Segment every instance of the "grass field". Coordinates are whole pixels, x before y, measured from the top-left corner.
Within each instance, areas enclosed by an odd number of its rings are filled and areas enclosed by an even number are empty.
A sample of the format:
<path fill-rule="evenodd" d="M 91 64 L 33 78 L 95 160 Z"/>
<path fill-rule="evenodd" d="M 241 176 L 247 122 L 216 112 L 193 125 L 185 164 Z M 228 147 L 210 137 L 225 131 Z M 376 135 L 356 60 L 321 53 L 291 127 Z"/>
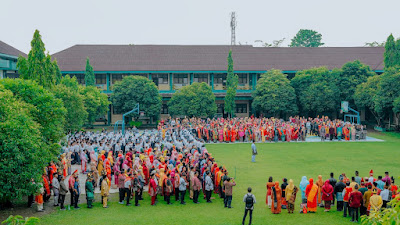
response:
<path fill-rule="evenodd" d="M 273 215 L 265 204 L 266 190 L 265 185 L 269 176 L 273 176 L 274 180 L 281 182 L 283 177 L 294 180 L 297 187 L 303 175 L 316 179 L 320 173 L 325 181 L 329 177 L 329 172 L 334 172 L 337 180 L 338 174 L 344 172 L 351 178 L 355 170 L 359 170 L 361 176 L 368 176 L 368 172 L 373 169 L 376 175 L 382 175 L 386 171 L 390 171 L 391 175 L 400 176 L 400 134 L 390 133 L 384 134 L 371 134 L 377 138 L 384 139 L 385 142 L 352 142 L 298 143 L 291 143 L 257 144 L 259 154 L 256 159 L 256 163 L 251 163 L 251 155 L 250 144 L 229 144 L 207 145 L 208 149 L 216 159 L 218 164 L 225 165 L 231 176 L 235 176 L 235 167 L 237 184 L 233 192 L 233 209 L 224 209 L 222 199 L 218 198 L 208 205 L 202 198 L 200 204 L 194 204 L 187 199 L 187 205 L 183 206 L 175 202 L 171 205 L 167 205 L 161 200 L 156 207 L 150 206 L 149 196 L 145 193 L 145 198 L 140 207 L 128 207 L 117 204 L 118 195 L 111 196 L 110 208 L 106 209 L 101 208 L 100 203 L 96 201 L 94 209 L 86 209 L 86 203 L 83 204 L 81 210 L 59 211 L 41 217 L 42 224 L 208 224 L 241 224 L 244 209 L 243 196 L 246 192 L 247 187 L 251 186 L 257 199 L 253 216 L 253 224 L 350 224 L 350 218 L 343 218 L 342 214 L 334 209 L 330 212 L 323 212 L 323 208 L 319 208 L 317 214 L 299 214 L 300 193 L 299 192 L 294 214 L 289 215 L 285 209 L 278 215 Z M 83 198 L 80 202 L 85 202 Z"/>

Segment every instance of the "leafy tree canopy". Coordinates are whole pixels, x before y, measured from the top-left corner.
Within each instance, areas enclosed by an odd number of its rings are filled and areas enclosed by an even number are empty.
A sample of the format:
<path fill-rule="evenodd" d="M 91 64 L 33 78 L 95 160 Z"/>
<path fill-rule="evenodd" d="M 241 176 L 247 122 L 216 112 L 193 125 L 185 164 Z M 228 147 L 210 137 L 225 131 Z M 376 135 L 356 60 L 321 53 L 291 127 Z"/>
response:
<path fill-rule="evenodd" d="M 369 66 L 364 64 L 357 60 L 349 62 L 343 65 L 342 69 L 336 73 L 332 73 L 333 77 L 334 77 L 334 81 L 339 89 L 340 101 L 349 101 L 352 106 L 354 103 L 354 93 L 356 89 L 357 85 L 367 81 L 367 78 L 375 75 L 375 73 L 370 70 Z"/>
<path fill-rule="evenodd" d="M 85 82 L 86 86 L 95 86 L 95 77 L 94 73 L 93 68 L 90 63 L 89 58 L 87 58 L 86 65 L 85 78 Z"/>
<path fill-rule="evenodd" d="M 51 62 L 51 57 L 49 54 L 45 54 L 45 46 L 41 38 L 41 36 L 38 30 L 35 30 L 33 38 L 31 42 L 31 49 L 26 60 L 23 56 L 19 56 L 17 64 L 18 69 L 21 79 L 28 79 L 37 81 L 41 85 L 46 88 L 51 88 L 57 81 L 59 74 L 57 74 L 59 69 L 57 64 L 55 61 Z"/>
<path fill-rule="evenodd" d="M 29 80 L 15 79 L 4 79 L 0 80 L 0 84 L 2 84 L 5 89 L 9 90 L 13 93 L 16 98 L 29 104 L 35 106 L 30 111 L 31 114 L 35 122 L 39 123 L 41 126 L 39 127 L 40 131 L 44 138 L 47 144 L 58 143 L 60 139 L 64 136 L 64 117 L 66 114 L 66 110 L 61 100 L 56 98 L 53 94 L 39 85 L 35 82 Z"/>
<path fill-rule="evenodd" d="M 300 29 L 293 39 L 291 39 L 291 45 L 290 43 L 289 47 L 317 47 L 322 46 L 325 44 L 321 42 L 322 38 L 322 35 L 316 31 L 307 29 Z"/>
<path fill-rule="evenodd" d="M 339 103 L 338 94 L 339 91 L 332 79 L 331 72 L 327 68 L 323 67 L 317 67 L 319 68 L 314 68 L 297 72 L 295 76 L 291 81 L 291 85 L 295 89 L 299 104 L 301 110 L 300 111 L 304 113 L 309 113 L 312 115 L 318 115 L 322 113 L 327 113 L 335 111 L 339 107 Z"/>
<path fill-rule="evenodd" d="M 257 82 L 256 90 L 253 94 L 253 101 L 252 106 L 256 111 L 265 113 L 270 116 L 280 117 L 286 114 L 294 114 L 298 112 L 296 101 L 296 97 L 294 88 L 290 85 L 290 81 L 287 79 L 286 75 L 279 70 L 271 70 L 266 73 L 261 75 L 261 78 Z"/>
<path fill-rule="evenodd" d="M 210 86 L 204 82 L 200 83 L 195 82 L 191 85 L 183 87 L 182 89 L 173 94 L 171 99 L 168 103 L 169 114 L 172 116 L 177 116 L 200 117 L 213 117 L 217 111 L 217 107 L 215 101 L 215 97 Z"/>
<path fill-rule="evenodd" d="M 100 91 L 99 89 L 93 86 L 87 86 L 85 87 L 81 86 L 80 88 L 80 92 L 81 94 L 84 98 L 84 104 L 88 113 L 88 124 L 93 124 L 98 116 L 105 115 L 107 112 L 111 103 L 111 102 L 108 101 L 108 96 Z"/>
<path fill-rule="evenodd" d="M 378 90 L 378 86 L 381 78 L 378 74 L 368 78 L 366 82 L 359 84 L 356 89 L 354 95 L 355 104 L 359 107 L 364 107 L 370 110 L 370 111 L 374 116 L 378 124 L 379 125 L 380 125 L 382 117 L 382 115 L 376 112 L 375 109 L 375 103 L 374 99 Z"/>
<path fill-rule="evenodd" d="M 0 157 L 7 160 L 0 160 L 0 169 L 3 173 L 0 177 L 0 203 L 10 202 L 15 199 L 22 199 L 22 197 L 35 193 L 38 187 L 29 180 L 33 179 L 40 182 L 44 166 L 49 160 L 52 157 L 43 145 L 43 138 L 40 131 L 40 124 L 34 121 L 31 110 L 34 110 L 34 106 L 15 97 L 11 91 L 7 90 L 0 83 Z"/>
<path fill-rule="evenodd" d="M 118 113 L 125 113 L 132 110 L 138 102 L 140 105 L 140 110 L 145 112 L 145 116 L 153 117 L 154 119 L 158 119 L 160 112 L 162 100 L 157 87 L 153 82 L 148 79 L 144 77 L 138 76 L 128 76 L 124 77 L 122 81 L 118 82 L 114 85 L 114 91 L 111 96 L 111 100 L 113 104 L 114 110 Z"/>
<path fill-rule="evenodd" d="M 238 75 L 234 73 L 234 64 L 232 56 L 232 52 L 230 49 L 227 59 L 228 64 L 227 69 L 227 92 L 225 97 L 224 106 L 224 110 L 232 117 L 234 114 L 234 110 L 236 106 L 235 104 L 235 100 L 236 92 L 238 84 Z"/>
<path fill-rule="evenodd" d="M 71 78 L 67 75 L 68 76 L 63 77 L 60 84 L 54 87 L 53 92 L 56 97 L 62 100 L 67 111 L 65 119 L 64 128 L 65 126 L 66 131 L 76 131 L 80 129 L 84 124 L 87 120 L 88 116 L 88 113 L 84 104 L 84 97 L 79 92 L 79 86 L 75 78 Z"/>

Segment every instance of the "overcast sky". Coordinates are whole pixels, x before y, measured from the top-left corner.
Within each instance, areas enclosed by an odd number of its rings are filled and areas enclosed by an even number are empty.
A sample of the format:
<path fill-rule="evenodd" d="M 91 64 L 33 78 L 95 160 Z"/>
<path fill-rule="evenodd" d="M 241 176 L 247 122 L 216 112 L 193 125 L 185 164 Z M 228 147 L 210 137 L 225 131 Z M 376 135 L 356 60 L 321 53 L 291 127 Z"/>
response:
<path fill-rule="evenodd" d="M 322 40 L 326 46 L 363 46 L 365 42 L 384 41 L 391 32 L 396 38 L 400 36 L 400 0 L 336 0 L 332 1 L 320 0 L 283 0 L 277 1 L 259 0 L 255 1 L 249 0 L 152 0 L 68 0 L 64 1 L 50 0 L 2 0 L 0 15 L 1 26 L 0 39 L 18 49 L 27 53 L 30 48 L 30 43 L 35 29 L 39 29 L 48 51 L 52 54 L 76 44 L 162 44 L 201 45 L 205 44 L 220 45 L 230 44 L 230 12 L 235 11 L 237 15 L 236 41 L 253 45 L 255 40 L 262 40 L 268 43 L 278 39 L 287 38 L 282 46 L 287 46 L 299 29 L 314 29 L 322 34 Z"/>

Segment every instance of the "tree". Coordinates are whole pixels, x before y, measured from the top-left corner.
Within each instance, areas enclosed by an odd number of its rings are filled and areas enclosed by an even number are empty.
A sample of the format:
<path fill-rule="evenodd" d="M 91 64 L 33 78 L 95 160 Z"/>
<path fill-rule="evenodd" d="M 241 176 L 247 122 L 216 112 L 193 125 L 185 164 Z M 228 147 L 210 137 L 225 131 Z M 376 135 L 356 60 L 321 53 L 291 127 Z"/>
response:
<path fill-rule="evenodd" d="M 44 147 L 43 138 L 40 131 L 40 124 L 34 121 L 31 115 L 31 111 L 35 107 L 14 97 L 12 92 L 5 89 L 0 83 L 0 157 L 5 160 L 0 160 L 0 169 L 3 173 L 0 177 L 0 203 L 5 204 L 10 204 L 13 199 L 22 199 L 22 197 L 35 193 L 38 188 L 37 184 L 30 182 L 31 179 L 40 182 L 43 169 L 49 158 L 49 153 Z"/>
<path fill-rule="evenodd" d="M 194 83 L 191 85 L 183 87 L 182 89 L 173 94 L 168 104 L 169 114 L 172 116 L 204 117 L 213 117 L 217 111 L 217 107 L 215 101 L 215 97 L 210 86 L 203 82 L 201 83 Z"/>
<path fill-rule="evenodd" d="M 34 80 L 38 82 L 38 83 L 46 88 L 50 88 L 55 84 L 56 80 L 56 70 L 54 64 L 51 60 L 51 56 L 49 54 L 45 55 L 45 46 L 41 38 L 41 36 L 38 30 L 35 30 L 33 38 L 31 42 L 31 49 L 28 55 L 27 59 L 20 55 L 18 59 L 17 66 L 22 79 L 27 79 Z"/>
<path fill-rule="evenodd" d="M 84 124 L 87 120 L 88 116 L 88 112 L 86 110 L 84 103 L 84 97 L 79 92 L 79 86 L 77 82 L 75 77 L 71 78 L 67 75 L 67 76 L 63 77 L 60 84 L 53 88 L 53 92 L 57 98 L 60 98 L 63 102 L 65 108 L 66 108 L 67 112 L 65 117 L 65 121 L 64 126 L 67 131 L 76 131 L 80 129 Z"/>
<path fill-rule="evenodd" d="M 381 126 L 381 122 L 383 118 L 381 114 L 375 110 L 375 101 L 374 101 L 376 94 L 378 90 L 378 86 L 381 78 L 378 74 L 368 78 L 367 81 L 358 85 L 355 91 L 354 97 L 355 103 L 359 108 L 364 107 L 370 111 L 375 118 L 377 122 L 378 126 Z"/>
<path fill-rule="evenodd" d="M 357 60 L 344 64 L 341 70 L 336 71 L 338 72 L 332 72 L 332 75 L 337 86 L 339 90 L 340 101 L 349 101 L 350 105 L 354 105 L 354 93 L 356 89 L 357 85 L 366 82 L 368 78 L 375 75 L 375 73 L 371 71 L 369 66 L 364 64 Z"/>
<path fill-rule="evenodd" d="M 305 114 L 318 115 L 322 113 L 329 113 L 335 111 L 339 103 L 337 93 L 339 92 L 337 87 L 333 81 L 331 74 L 327 68 L 323 67 L 314 68 L 297 72 L 295 76 L 291 81 L 292 88 L 294 87 L 298 100 L 300 111 Z"/>
<path fill-rule="evenodd" d="M 378 90 L 374 99 L 375 109 L 378 113 L 388 116 L 394 111 L 394 103 L 397 98 L 400 97 L 400 68 L 394 67 L 386 69 L 382 75 L 378 86 Z M 400 118 L 396 118 L 396 124 L 398 125 L 399 121 L 397 120 Z"/>
<path fill-rule="evenodd" d="M 400 201 L 398 197 L 397 196 L 388 203 L 387 204 L 391 206 L 386 208 L 385 208 L 376 212 L 372 213 L 368 216 L 365 215 L 361 217 L 361 224 L 364 225 L 387 225 L 398 224 L 398 223 L 400 216 Z"/>
<path fill-rule="evenodd" d="M 114 91 L 111 96 L 111 100 L 113 104 L 114 110 L 118 113 L 122 114 L 132 110 L 138 102 L 140 105 L 140 110 L 145 112 L 145 115 L 154 119 L 158 119 L 160 112 L 162 101 L 156 85 L 150 80 L 144 77 L 138 76 L 125 76 L 121 82 L 117 82 L 114 86 Z M 138 116 L 135 117 L 138 118 Z"/>
<path fill-rule="evenodd" d="M 1 223 L 3 225 L 36 225 L 40 224 L 40 222 L 39 218 L 35 217 L 29 217 L 23 218 L 22 216 L 18 215 L 14 216 L 10 215 L 6 220 Z"/>
<path fill-rule="evenodd" d="M 86 65 L 85 78 L 85 82 L 86 86 L 95 86 L 95 77 L 94 73 L 93 68 L 90 64 L 89 58 L 87 58 Z"/>
<path fill-rule="evenodd" d="M 33 120 L 42 126 L 39 127 L 42 136 L 47 144 L 58 143 L 60 139 L 64 136 L 64 118 L 66 114 L 66 110 L 61 100 L 56 98 L 51 92 L 34 82 L 29 80 L 15 79 L 4 79 L 0 80 L 0 84 L 2 84 L 3 88 L 9 90 L 13 93 L 16 98 L 29 104 L 35 107 L 30 110 Z"/>
<path fill-rule="evenodd" d="M 322 38 L 322 35 L 317 32 L 313 30 L 304 29 L 300 29 L 298 33 L 295 35 L 293 39 L 291 39 L 291 45 L 290 43 L 289 47 L 318 47 L 323 45 L 325 44 L 321 42 Z"/>
<path fill-rule="evenodd" d="M 60 70 L 58 65 L 57 60 L 55 60 L 51 63 L 53 63 L 53 65 L 55 73 L 55 82 L 56 86 L 58 84 L 60 84 L 62 78 L 62 74 Z"/>
<path fill-rule="evenodd" d="M 253 94 L 253 100 L 252 107 L 257 111 L 265 113 L 270 116 L 278 117 L 279 118 L 287 114 L 294 114 L 298 112 L 296 101 L 296 97 L 294 88 L 290 85 L 290 81 L 287 79 L 286 75 L 279 70 L 271 70 L 266 73 L 261 75 L 261 78 L 257 82 L 256 90 Z"/>
<path fill-rule="evenodd" d="M 85 86 L 87 87 L 80 86 L 80 92 L 84 99 L 84 104 L 88 113 L 88 118 L 87 120 L 89 125 L 92 125 L 95 121 L 98 116 L 106 114 L 109 108 L 110 103 L 108 100 L 108 96 L 100 91 L 99 89 L 93 86 Z"/>
<path fill-rule="evenodd" d="M 227 60 L 228 61 L 227 74 L 227 92 L 225 97 L 224 110 L 228 113 L 230 117 L 234 117 L 235 101 L 236 92 L 238 84 L 238 75 L 234 74 L 233 66 L 234 66 L 233 60 L 232 57 L 232 52 L 230 49 Z"/>
<path fill-rule="evenodd" d="M 385 46 L 384 58 L 384 62 L 385 68 L 389 68 L 399 64 L 399 62 L 396 62 L 396 44 L 394 38 L 392 34 L 390 34 L 387 39 Z"/>
<path fill-rule="evenodd" d="M 384 41 L 382 42 L 372 41 L 374 42 L 366 42 L 364 46 L 367 47 L 383 47 L 385 46 L 385 42 Z"/>

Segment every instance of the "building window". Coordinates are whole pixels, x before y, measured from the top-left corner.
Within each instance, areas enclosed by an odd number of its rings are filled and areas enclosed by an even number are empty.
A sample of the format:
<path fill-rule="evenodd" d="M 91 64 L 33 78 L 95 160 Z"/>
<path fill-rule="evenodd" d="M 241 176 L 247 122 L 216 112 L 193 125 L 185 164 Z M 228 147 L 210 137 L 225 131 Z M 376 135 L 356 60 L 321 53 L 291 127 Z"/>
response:
<path fill-rule="evenodd" d="M 166 104 L 162 104 L 161 113 L 162 114 L 168 114 L 168 105 Z"/>
<path fill-rule="evenodd" d="M 197 82 L 199 83 L 204 82 L 208 84 L 208 74 L 194 74 L 193 81 L 193 82 Z"/>
<path fill-rule="evenodd" d="M 152 74 L 152 79 L 154 83 L 158 86 L 160 84 L 168 84 L 168 74 Z"/>
<path fill-rule="evenodd" d="M 226 83 L 227 75 L 225 74 L 215 74 L 214 77 L 214 83 L 217 84 L 221 84 L 225 85 Z"/>
<path fill-rule="evenodd" d="M 219 114 L 223 114 L 224 112 L 224 104 L 217 104 L 217 113 Z"/>
<path fill-rule="evenodd" d="M 71 78 L 76 77 L 76 79 L 78 83 L 78 84 L 83 85 L 85 84 L 85 75 L 83 74 L 66 74 L 71 77 Z"/>
<path fill-rule="evenodd" d="M 247 74 L 238 74 L 238 83 L 239 85 L 243 85 L 247 84 Z"/>
<path fill-rule="evenodd" d="M 173 84 L 181 84 L 183 86 L 187 85 L 189 83 L 188 80 L 188 74 L 174 74 L 173 79 Z"/>
<path fill-rule="evenodd" d="M 235 113 L 247 113 L 247 104 L 236 104 Z"/>
<path fill-rule="evenodd" d="M 95 76 L 96 84 L 106 84 L 106 74 L 96 74 Z"/>
<path fill-rule="evenodd" d="M 112 74 L 111 79 L 112 77 L 112 84 L 116 84 L 115 83 L 122 80 L 125 75 L 121 74 Z"/>

